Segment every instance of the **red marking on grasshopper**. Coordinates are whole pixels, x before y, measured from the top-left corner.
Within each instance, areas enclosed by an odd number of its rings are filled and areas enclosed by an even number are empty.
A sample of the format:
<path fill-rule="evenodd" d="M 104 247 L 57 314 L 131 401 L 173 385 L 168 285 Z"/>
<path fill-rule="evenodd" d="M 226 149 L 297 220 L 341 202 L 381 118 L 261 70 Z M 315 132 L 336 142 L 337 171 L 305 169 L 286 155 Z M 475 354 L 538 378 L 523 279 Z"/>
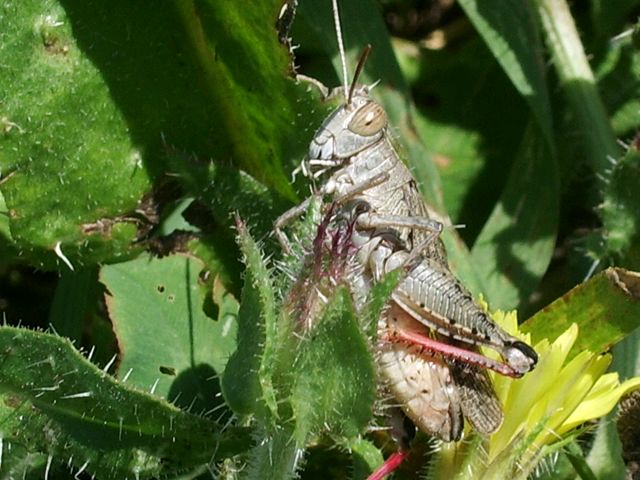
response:
<path fill-rule="evenodd" d="M 340 225 L 334 229 L 330 228 L 336 208 L 336 203 L 332 202 L 329 206 L 321 222 L 318 227 L 316 236 L 313 242 L 313 277 L 318 284 L 324 276 L 328 277 L 331 282 L 336 283 L 341 280 L 345 273 L 350 259 L 355 253 L 355 248 L 352 243 L 353 233 L 357 219 L 355 216 L 344 225 Z"/>
<path fill-rule="evenodd" d="M 421 333 L 416 332 L 404 329 L 394 329 L 386 334 L 386 341 L 399 341 L 422 346 L 430 352 L 439 353 L 447 357 L 467 363 L 490 369 L 500 374 L 514 378 L 520 378 L 523 374 L 508 365 L 489 358 L 476 351 L 469 350 L 449 344 L 441 342 Z"/>

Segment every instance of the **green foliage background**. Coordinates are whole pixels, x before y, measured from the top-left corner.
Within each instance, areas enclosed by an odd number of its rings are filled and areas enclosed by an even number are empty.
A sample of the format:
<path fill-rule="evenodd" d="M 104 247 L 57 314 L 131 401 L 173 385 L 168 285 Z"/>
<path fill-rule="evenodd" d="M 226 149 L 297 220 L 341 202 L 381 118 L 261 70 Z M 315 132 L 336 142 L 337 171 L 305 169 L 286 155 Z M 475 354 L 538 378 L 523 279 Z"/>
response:
<path fill-rule="evenodd" d="M 280 253 L 269 233 L 274 218 L 309 194 L 306 182 L 289 180 L 330 106 L 321 103 L 315 90 L 293 80 L 292 57 L 275 30 L 282 0 L 246 3 L 215 0 L 176 0 L 149 5 L 147 1 L 5 0 L 0 8 L 0 304 L 5 323 L 0 329 L 0 473 L 3 478 L 77 474 L 108 478 L 209 478 L 213 475 L 284 478 L 295 475 L 304 454 L 303 478 L 364 477 L 383 457 L 379 439 L 359 436 L 371 419 L 376 386 L 368 336 L 354 315 L 347 292 L 337 289 L 311 338 L 298 342 L 280 308 L 284 280 L 262 258 Z M 632 30 L 640 8 L 639 0 L 575 1 L 570 12 L 561 0 L 461 0 L 453 7 L 446 2 L 347 0 L 340 2 L 347 55 L 352 67 L 366 42 L 375 46 L 361 81 L 380 81 L 373 95 L 384 104 L 405 157 L 433 209 L 467 227 L 444 234 L 453 270 L 475 294 L 482 294 L 492 308 L 518 309 L 523 320 L 609 264 L 639 271 L 640 165 L 636 132 L 640 123 L 640 58 Z M 637 357 L 638 289 L 635 276 L 618 270 L 625 289 L 601 274 L 526 323 L 535 338 L 553 337 L 574 320 L 587 332 L 579 345 L 600 353 L 618 342 L 616 368 L 625 376 L 633 376 Z M 333 86 L 341 84 L 330 5 L 327 1 L 301 0 L 291 34 L 300 72 Z M 597 476 L 623 470 L 615 436 L 602 429 L 589 456 L 610 459 L 591 465 Z M 555 478 L 573 475 L 569 462 L 559 460 Z M 384 287 L 372 294 L 372 306 L 385 302 Z M 432 12 L 417 24 L 409 22 L 415 12 Z M 232 222 L 236 211 L 250 229 Z"/>

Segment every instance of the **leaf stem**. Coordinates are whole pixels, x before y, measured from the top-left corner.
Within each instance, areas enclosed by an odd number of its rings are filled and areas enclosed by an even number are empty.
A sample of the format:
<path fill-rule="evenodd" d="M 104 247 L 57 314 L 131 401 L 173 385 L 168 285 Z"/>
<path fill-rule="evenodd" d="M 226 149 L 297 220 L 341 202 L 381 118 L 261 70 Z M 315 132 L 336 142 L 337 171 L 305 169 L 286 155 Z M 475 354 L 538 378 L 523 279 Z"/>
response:
<path fill-rule="evenodd" d="M 581 131 L 583 140 L 586 144 L 584 151 L 591 166 L 596 173 L 603 175 L 610 165 L 608 158 L 618 158 L 620 152 L 605 109 L 596 86 L 595 80 L 572 16 L 565 0 L 534 0 L 533 4 L 537 11 L 549 49 L 553 57 L 555 68 L 559 78 L 560 84 Z"/>

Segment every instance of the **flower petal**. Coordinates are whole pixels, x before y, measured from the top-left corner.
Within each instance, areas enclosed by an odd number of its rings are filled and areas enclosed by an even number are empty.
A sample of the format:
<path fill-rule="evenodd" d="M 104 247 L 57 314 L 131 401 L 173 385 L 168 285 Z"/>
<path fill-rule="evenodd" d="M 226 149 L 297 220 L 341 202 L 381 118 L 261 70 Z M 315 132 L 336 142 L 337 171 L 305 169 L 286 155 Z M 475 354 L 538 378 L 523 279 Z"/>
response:
<path fill-rule="evenodd" d="M 633 390 L 640 388 L 640 377 L 634 377 L 617 386 L 618 378 L 617 373 L 613 373 L 602 376 L 584 401 L 580 403 L 570 416 L 565 421 L 559 430 L 560 435 L 587 421 L 606 415 L 613 409 L 621 397 Z"/>

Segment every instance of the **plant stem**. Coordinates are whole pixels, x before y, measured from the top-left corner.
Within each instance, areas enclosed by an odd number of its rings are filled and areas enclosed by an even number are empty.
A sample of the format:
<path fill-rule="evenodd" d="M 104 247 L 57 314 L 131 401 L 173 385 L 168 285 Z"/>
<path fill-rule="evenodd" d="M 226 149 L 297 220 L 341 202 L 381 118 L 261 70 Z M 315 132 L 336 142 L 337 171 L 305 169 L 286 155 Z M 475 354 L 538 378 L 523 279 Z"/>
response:
<path fill-rule="evenodd" d="M 548 47 L 551 52 L 562 90 L 565 94 L 571 110 L 581 131 L 581 137 L 585 143 L 584 151 L 594 172 L 603 176 L 610 165 L 608 158 L 617 158 L 621 153 L 610 124 L 608 115 L 604 107 L 595 83 L 594 77 L 586 56 L 574 22 L 565 0 L 533 0 L 533 4 L 539 16 Z"/>

